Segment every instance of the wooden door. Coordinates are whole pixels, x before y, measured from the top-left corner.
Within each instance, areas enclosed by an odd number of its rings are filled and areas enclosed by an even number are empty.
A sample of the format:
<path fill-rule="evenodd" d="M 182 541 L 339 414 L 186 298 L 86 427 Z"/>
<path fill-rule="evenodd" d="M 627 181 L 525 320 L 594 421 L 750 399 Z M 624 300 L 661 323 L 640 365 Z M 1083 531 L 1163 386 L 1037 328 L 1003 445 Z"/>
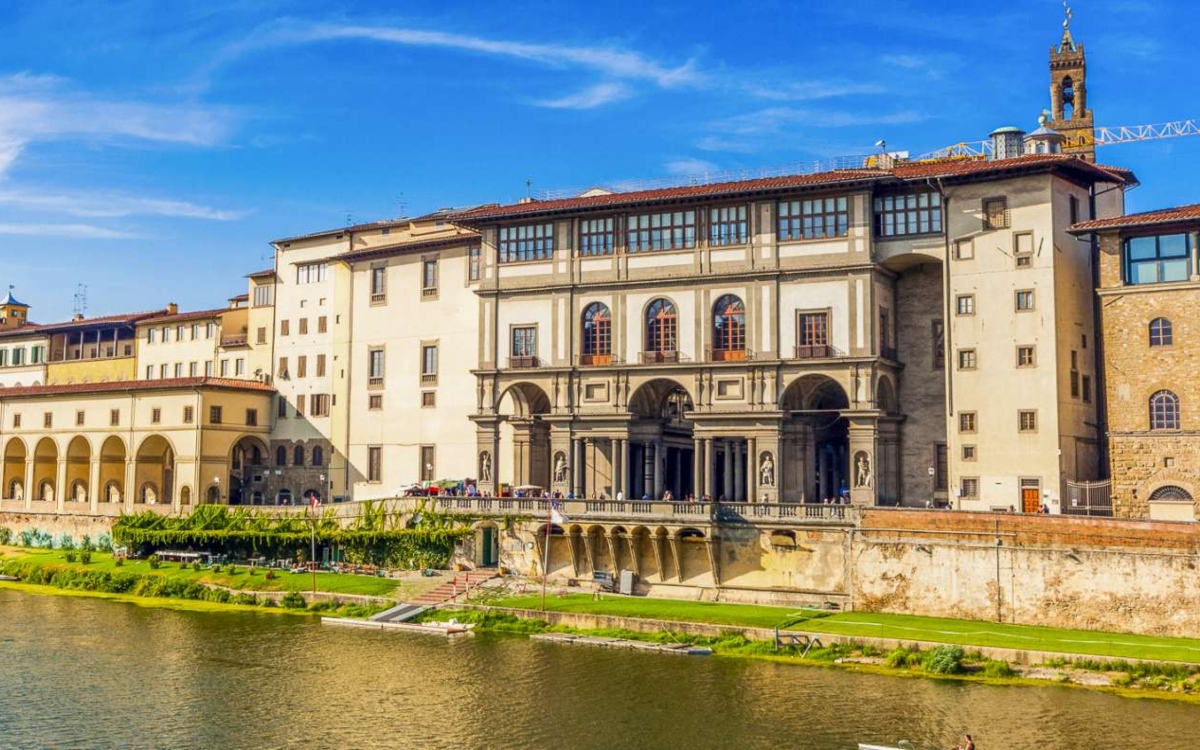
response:
<path fill-rule="evenodd" d="M 1039 488 L 1033 487 L 1022 487 L 1022 511 L 1025 513 L 1040 513 L 1040 492 Z"/>

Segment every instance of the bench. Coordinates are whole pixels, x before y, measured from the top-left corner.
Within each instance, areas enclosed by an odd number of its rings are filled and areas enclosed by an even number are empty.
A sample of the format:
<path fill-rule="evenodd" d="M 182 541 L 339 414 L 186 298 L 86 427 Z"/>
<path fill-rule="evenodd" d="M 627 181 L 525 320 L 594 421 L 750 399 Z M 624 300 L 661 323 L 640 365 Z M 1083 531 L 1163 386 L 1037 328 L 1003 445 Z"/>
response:
<path fill-rule="evenodd" d="M 616 585 L 614 577 L 611 573 L 602 571 L 593 572 L 593 582 L 599 591 L 611 593 L 615 591 Z"/>

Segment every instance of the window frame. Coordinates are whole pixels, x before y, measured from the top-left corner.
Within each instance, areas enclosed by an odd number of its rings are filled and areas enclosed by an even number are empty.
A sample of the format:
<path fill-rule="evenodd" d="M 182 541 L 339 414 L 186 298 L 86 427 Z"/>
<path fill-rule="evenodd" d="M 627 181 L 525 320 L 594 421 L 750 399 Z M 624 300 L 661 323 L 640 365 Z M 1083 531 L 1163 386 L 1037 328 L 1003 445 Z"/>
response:
<path fill-rule="evenodd" d="M 943 196 L 937 191 L 914 191 L 874 196 L 872 205 L 873 231 L 876 238 L 884 241 L 901 238 L 940 235 L 945 231 Z M 905 205 L 896 205 L 897 199 L 903 199 Z M 922 198 L 926 200 L 926 205 L 921 206 Z M 904 217 L 903 223 L 896 220 L 900 217 Z M 915 205 L 907 205 L 910 198 Z"/>
<path fill-rule="evenodd" d="M 1173 346 L 1173 325 L 1170 319 L 1160 316 L 1151 320 L 1148 327 L 1149 333 L 1149 346 L 1153 348 Z"/>
<path fill-rule="evenodd" d="M 958 415 L 959 419 L 959 432 L 963 434 L 976 434 L 978 431 L 978 413 L 974 411 L 960 411 Z"/>
<path fill-rule="evenodd" d="M 956 295 L 955 308 L 955 313 L 957 317 L 975 316 L 975 295 L 974 293 Z"/>
<path fill-rule="evenodd" d="M 1037 362 L 1036 349 L 1036 345 L 1017 345 L 1016 350 L 1016 367 L 1019 369 L 1026 369 L 1036 367 Z M 1028 354 L 1027 361 L 1023 361 L 1027 358 L 1024 356 Z"/>
<path fill-rule="evenodd" d="M 1035 289 L 1030 288 L 1014 290 L 1014 311 L 1019 313 L 1036 311 L 1036 298 Z M 1028 303 L 1023 305 L 1023 297 L 1027 296 Z"/>
<path fill-rule="evenodd" d="M 673 355 L 678 353 L 679 331 L 678 309 L 671 299 L 664 297 L 657 297 L 650 302 L 643 317 L 643 351 L 660 358 L 664 355 Z"/>
<path fill-rule="evenodd" d="M 729 247 L 747 244 L 749 240 L 749 207 L 744 203 L 708 207 L 708 246 L 713 247 Z"/>
<path fill-rule="evenodd" d="M 582 218 L 578 220 L 578 246 L 576 252 L 577 257 L 600 257 L 612 255 L 616 252 L 616 217 L 612 216 L 600 217 Z"/>
<path fill-rule="evenodd" d="M 981 201 L 982 231 L 992 231 L 1010 228 L 1011 223 L 1007 200 L 1007 196 L 984 197 Z"/>
<path fill-rule="evenodd" d="M 694 207 L 675 211 L 663 211 L 628 215 L 626 222 L 626 253 L 645 253 L 693 250 L 697 247 L 698 225 L 698 213 Z"/>
<path fill-rule="evenodd" d="M 1122 268 L 1125 285 L 1133 286 L 1164 283 L 1178 283 L 1188 281 L 1194 272 L 1192 261 L 1192 232 L 1143 235 L 1124 238 L 1122 242 Z M 1132 259 L 1131 249 L 1134 243 L 1150 239 L 1154 241 L 1155 253 L 1152 258 Z M 1163 238 L 1183 237 L 1183 251 L 1181 255 L 1163 255 Z M 1133 273 L 1134 267 L 1153 266 L 1155 270 L 1154 280 L 1140 281 L 1134 280 Z M 1182 278 L 1164 279 L 1165 264 L 1174 264 L 1183 261 L 1183 271 Z"/>
<path fill-rule="evenodd" d="M 957 370 L 962 371 L 973 371 L 978 369 L 978 351 L 974 348 L 961 348 L 957 350 L 956 357 Z"/>
<path fill-rule="evenodd" d="M 1180 431 L 1181 427 L 1181 404 L 1178 395 L 1168 389 L 1161 389 L 1152 394 L 1148 402 L 1149 410 L 1149 431 L 1156 432 Z"/>
<path fill-rule="evenodd" d="M 611 364 L 612 346 L 612 318 L 610 308 L 603 302 L 593 301 L 584 308 L 581 317 L 580 344 L 581 364 Z"/>
<path fill-rule="evenodd" d="M 776 206 L 776 223 L 777 241 L 783 242 L 822 240 L 848 237 L 850 209 L 848 195 L 836 195 L 779 201 Z"/>
<path fill-rule="evenodd" d="M 538 222 L 526 224 L 517 224 L 499 227 L 497 231 L 497 245 L 498 263 L 503 264 L 530 262 L 543 262 L 552 259 L 555 249 L 554 222 Z"/>
<path fill-rule="evenodd" d="M 740 296 L 733 294 L 725 294 L 718 298 L 713 307 L 712 318 L 712 351 L 727 354 L 737 352 L 747 352 L 746 306 Z"/>
<path fill-rule="evenodd" d="M 1032 434 L 1038 432 L 1038 411 L 1035 409 L 1020 409 L 1018 412 L 1018 433 L 1023 434 Z"/>

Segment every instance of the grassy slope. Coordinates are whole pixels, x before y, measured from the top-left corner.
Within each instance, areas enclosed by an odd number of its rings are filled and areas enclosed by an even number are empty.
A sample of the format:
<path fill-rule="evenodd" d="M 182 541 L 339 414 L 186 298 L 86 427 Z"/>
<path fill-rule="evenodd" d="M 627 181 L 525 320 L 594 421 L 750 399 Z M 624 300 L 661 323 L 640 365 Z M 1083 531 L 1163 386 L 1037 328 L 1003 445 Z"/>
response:
<path fill-rule="evenodd" d="M 594 602 L 586 593 L 548 597 L 547 609 L 557 611 L 767 628 L 779 627 L 856 637 L 872 637 L 919 641 L 928 641 L 978 647 L 995 647 L 1092 655 L 1120 659 L 1127 658 L 1200 663 L 1200 640 L 1074 630 L 939 618 L 857 612 L 826 614 L 792 608 L 639 598 L 608 597 Z M 492 602 L 497 606 L 539 610 L 539 595 L 523 595 Z"/>

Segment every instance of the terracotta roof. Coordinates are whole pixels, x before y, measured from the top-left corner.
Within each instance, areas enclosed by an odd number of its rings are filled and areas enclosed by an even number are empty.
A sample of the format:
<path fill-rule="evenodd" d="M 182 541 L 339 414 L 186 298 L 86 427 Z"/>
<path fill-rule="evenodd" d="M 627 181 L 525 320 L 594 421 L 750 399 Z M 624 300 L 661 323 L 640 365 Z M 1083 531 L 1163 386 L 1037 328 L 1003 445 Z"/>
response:
<path fill-rule="evenodd" d="M 228 307 L 206 310 L 176 313 L 174 314 L 165 314 L 139 320 L 139 324 L 146 323 L 157 323 L 167 321 L 176 321 L 216 317 L 220 314 L 229 311 Z"/>
<path fill-rule="evenodd" d="M 22 335 L 37 334 L 41 334 L 43 326 L 41 325 L 27 322 L 27 323 L 16 328 L 0 330 L 0 338 L 4 338 L 17 337 Z"/>
<path fill-rule="evenodd" d="M 452 220 L 469 225 L 507 218 L 673 201 L 696 198 L 778 192 L 799 188 L 862 182 L 878 183 L 916 181 L 932 179 L 969 180 L 1021 171 L 1068 170 L 1094 181 L 1133 182 L 1133 174 L 1127 170 L 1100 167 L 1073 156 L 1062 154 L 1034 154 L 999 160 L 989 160 L 981 157 L 898 163 L 889 170 L 873 168 L 839 170 L 803 175 L 781 176 L 712 184 L 675 187 L 512 204 L 483 206 L 451 216 Z"/>
<path fill-rule="evenodd" d="M 1200 222 L 1200 203 L 1183 206 L 1102 219 L 1088 221 L 1075 224 L 1068 230 L 1074 233 L 1084 233 L 1102 229 L 1111 229 L 1166 224 L 1181 222 Z"/>
<path fill-rule="evenodd" d="M 52 385 L 28 386 L 0 388 L 0 400 L 15 397 L 31 397 L 70 394 L 124 392 L 142 390 L 163 390 L 201 388 L 211 388 L 272 393 L 276 390 L 269 385 L 256 381 L 211 377 L 195 377 L 152 380 L 116 381 Z"/>
<path fill-rule="evenodd" d="M 166 308 L 157 310 L 121 314 L 81 319 L 49 324 L 43 324 L 36 326 L 39 333 L 52 333 L 67 330 L 113 324 L 133 325 L 144 319 L 167 314 Z M 34 326 L 27 325 L 13 331 L 4 333 L 23 332 Z"/>
<path fill-rule="evenodd" d="M 243 294 L 236 295 L 229 298 L 230 301 L 249 300 L 249 293 L 241 293 Z"/>
<path fill-rule="evenodd" d="M 273 240 L 270 244 L 279 244 L 332 235 L 344 234 L 374 229 L 380 229 L 406 225 L 413 220 L 405 216 L 398 218 L 381 220 L 325 230 Z"/>
<path fill-rule="evenodd" d="M 247 274 L 246 278 L 257 278 L 269 276 L 274 276 L 276 272 L 274 268 L 269 268 L 263 270 L 248 274 Z"/>
<path fill-rule="evenodd" d="M 420 252 L 439 248 L 470 244 L 478 241 L 480 235 L 473 231 L 466 231 L 453 236 L 401 243 L 364 249 L 332 256 L 326 260 L 335 261 L 355 262 L 387 257 L 409 252 Z"/>

